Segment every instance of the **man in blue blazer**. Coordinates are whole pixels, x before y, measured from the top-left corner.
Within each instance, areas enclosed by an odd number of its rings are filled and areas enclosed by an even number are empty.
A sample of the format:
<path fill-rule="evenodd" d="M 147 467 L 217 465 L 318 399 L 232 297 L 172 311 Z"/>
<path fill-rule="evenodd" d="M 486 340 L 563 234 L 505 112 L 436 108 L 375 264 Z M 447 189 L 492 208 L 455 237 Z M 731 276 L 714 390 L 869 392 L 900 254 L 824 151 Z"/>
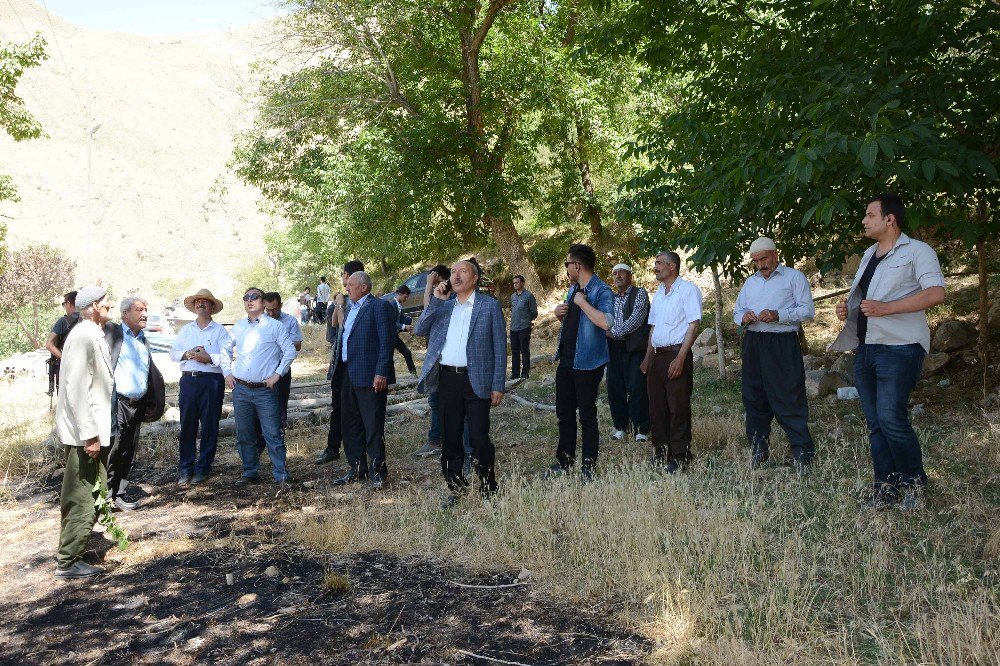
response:
<path fill-rule="evenodd" d="M 450 281 L 439 284 L 415 327 L 414 334 L 428 337 L 428 347 L 418 385 L 420 393 L 438 391 L 442 432 L 441 460 L 444 477 L 451 493 L 447 505 L 451 506 L 470 485 L 463 473 L 463 430 L 467 419 L 472 449 L 473 468 L 480 479 L 480 493 L 487 498 L 498 490 L 494 469 L 495 449 L 489 435 L 490 408 L 499 405 L 504 395 L 506 360 L 506 325 L 499 302 L 495 298 L 475 292 L 479 277 L 478 266 L 469 261 L 459 261 L 452 267 Z M 457 297 L 449 300 L 449 284 Z"/>
<path fill-rule="evenodd" d="M 345 475 L 334 481 L 335 485 L 345 485 L 369 478 L 374 489 L 380 489 L 387 476 L 385 453 L 384 432 L 388 385 L 396 381 L 393 362 L 396 310 L 390 303 L 371 296 L 371 279 L 367 273 L 359 270 L 348 279 L 347 289 L 351 304 L 344 321 L 339 352 L 345 370 L 341 394 L 341 405 L 344 448 L 350 468 Z"/>

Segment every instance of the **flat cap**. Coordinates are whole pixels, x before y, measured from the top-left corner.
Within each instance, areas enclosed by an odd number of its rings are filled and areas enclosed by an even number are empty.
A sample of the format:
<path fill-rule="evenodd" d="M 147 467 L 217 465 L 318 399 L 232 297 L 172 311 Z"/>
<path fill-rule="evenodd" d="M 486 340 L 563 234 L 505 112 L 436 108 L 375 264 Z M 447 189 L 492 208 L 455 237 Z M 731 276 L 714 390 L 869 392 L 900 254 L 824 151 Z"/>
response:
<path fill-rule="evenodd" d="M 75 305 L 78 310 L 82 310 L 99 301 L 107 295 L 107 291 L 104 287 L 93 285 L 82 287 L 78 290 L 75 301 Z"/>

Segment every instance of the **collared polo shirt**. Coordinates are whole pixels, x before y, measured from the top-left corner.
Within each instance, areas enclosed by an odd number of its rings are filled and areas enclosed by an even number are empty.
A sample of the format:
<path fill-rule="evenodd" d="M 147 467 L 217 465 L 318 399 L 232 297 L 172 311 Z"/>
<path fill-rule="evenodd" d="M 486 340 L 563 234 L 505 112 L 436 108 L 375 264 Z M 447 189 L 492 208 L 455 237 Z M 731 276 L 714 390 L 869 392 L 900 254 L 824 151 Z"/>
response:
<path fill-rule="evenodd" d="M 751 312 L 758 314 L 764 310 L 773 310 L 778 312 L 778 321 L 769 323 L 757 322 L 750 324 L 747 329 L 756 332 L 781 333 L 797 333 L 801 322 L 812 320 L 816 314 L 808 280 L 802 272 L 779 263 L 766 280 L 759 271 L 748 278 L 742 287 L 736 301 L 734 312 L 735 323 L 741 326 L 744 313 Z"/>

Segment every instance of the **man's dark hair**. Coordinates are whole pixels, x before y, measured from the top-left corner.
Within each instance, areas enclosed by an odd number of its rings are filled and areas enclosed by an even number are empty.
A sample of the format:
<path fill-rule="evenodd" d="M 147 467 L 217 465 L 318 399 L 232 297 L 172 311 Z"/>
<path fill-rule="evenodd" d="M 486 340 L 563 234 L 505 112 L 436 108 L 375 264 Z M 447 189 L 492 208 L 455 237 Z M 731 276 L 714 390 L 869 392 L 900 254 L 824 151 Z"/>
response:
<path fill-rule="evenodd" d="M 468 263 L 472 264 L 476 271 L 477 277 L 482 277 L 482 268 L 475 256 L 470 258 L 466 259 Z"/>
<path fill-rule="evenodd" d="M 891 214 L 894 216 L 897 227 L 902 231 L 904 230 L 905 218 L 905 205 L 899 196 L 893 193 L 884 193 L 871 198 L 868 203 L 879 202 L 883 218 Z"/>
<path fill-rule="evenodd" d="M 346 263 L 343 267 L 343 272 L 349 275 L 353 275 L 355 272 L 364 271 L 364 264 L 359 260 L 351 260 Z"/>
<path fill-rule="evenodd" d="M 321 282 L 325 283 L 327 280 L 326 276 L 321 276 L 320 278 Z"/>
<path fill-rule="evenodd" d="M 77 291 L 74 290 L 67 293 L 64 296 L 63 303 L 68 302 L 75 305 L 76 295 L 77 297 Z"/>
<path fill-rule="evenodd" d="M 395 292 L 398 294 L 402 294 L 408 296 L 412 293 L 410 289 L 407 285 L 403 284 L 396 288 Z"/>
<path fill-rule="evenodd" d="M 596 265 L 596 254 L 592 247 L 584 244 L 572 244 L 568 250 L 568 254 L 571 260 L 579 262 L 593 272 Z"/>
<path fill-rule="evenodd" d="M 281 296 L 279 292 L 265 292 L 263 296 L 264 301 L 269 302 L 278 302 L 279 306 L 281 304 L 282 300 Z"/>
<path fill-rule="evenodd" d="M 518 274 L 513 277 L 513 280 L 520 280 L 522 283 L 525 282 L 525 279 L 523 275 Z"/>
<path fill-rule="evenodd" d="M 252 291 L 255 291 L 261 294 L 262 299 L 266 299 L 266 293 L 261 289 L 257 287 L 251 286 L 244 291 L 244 296 Z"/>
<path fill-rule="evenodd" d="M 443 264 L 439 264 L 431 268 L 429 272 L 437 273 L 442 279 L 446 280 L 450 279 L 451 272 L 449 268 Z"/>
<path fill-rule="evenodd" d="M 661 256 L 665 257 L 668 263 L 672 263 L 676 266 L 678 275 L 680 274 L 681 270 L 681 264 L 682 264 L 680 256 L 676 252 L 670 251 L 662 251 L 656 256 Z"/>

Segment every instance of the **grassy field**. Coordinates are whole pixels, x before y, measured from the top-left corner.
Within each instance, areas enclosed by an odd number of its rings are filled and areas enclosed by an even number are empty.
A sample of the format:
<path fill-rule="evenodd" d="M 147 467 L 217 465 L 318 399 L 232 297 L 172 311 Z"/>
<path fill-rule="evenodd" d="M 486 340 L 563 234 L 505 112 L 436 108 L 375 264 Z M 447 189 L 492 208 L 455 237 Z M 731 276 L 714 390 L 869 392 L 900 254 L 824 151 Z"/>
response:
<path fill-rule="evenodd" d="M 469 496 L 451 511 L 438 508 L 444 492 L 437 462 L 410 456 L 426 435 L 426 419 L 411 415 L 399 417 L 386 429 L 391 479 L 384 493 L 321 486 L 311 498 L 310 512 L 290 513 L 293 540 L 319 552 L 350 553 L 378 550 L 467 565 L 481 570 L 522 569 L 531 584 L 569 605 L 614 608 L 609 620 L 639 631 L 654 643 L 650 663 L 769 664 L 852 664 L 859 663 L 1000 664 L 1000 529 L 995 518 L 1000 507 L 1000 417 L 975 407 L 975 375 L 958 366 L 950 370 L 948 389 L 926 381 L 913 396 L 927 411 L 915 419 L 931 481 L 927 509 L 918 513 L 859 514 L 856 507 L 872 473 L 859 403 L 822 399 L 811 403 L 811 429 L 817 441 L 817 461 L 811 474 L 800 480 L 788 466 L 748 472 L 738 381 L 720 381 L 708 370 L 698 371 L 694 400 L 694 463 L 687 473 L 663 477 L 648 466 L 650 450 L 634 443 L 609 443 L 610 420 L 604 396 L 599 403 L 603 440 L 598 478 L 586 486 L 571 478 L 545 482 L 540 472 L 552 462 L 557 429 L 554 414 L 534 411 L 508 400 L 492 414 L 502 492 L 489 504 Z M 44 437 L 45 415 L 1 423 L 5 464 L 22 475 L 35 454 L 22 453 L 24 444 Z M 289 431 L 289 468 L 305 466 L 325 443 L 325 425 Z M 297 378 L 321 376 L 326 352 L 318 330 L 308 330 L 305 355 L 295 365 Z M 521 394 L 554 405 L 553 367 L 537 367 Z M 826 307 L 810 330 L 811 346 L 820 346 L 836 328 Z M 173 443 L 162 442 L 154 454 L 168 462 L 176 454 Z M 773 459 L 789 454 L 783 435 L 775 433 Z M 552 348 L 551 339 L 537 341 L 535 354 Z"/>

